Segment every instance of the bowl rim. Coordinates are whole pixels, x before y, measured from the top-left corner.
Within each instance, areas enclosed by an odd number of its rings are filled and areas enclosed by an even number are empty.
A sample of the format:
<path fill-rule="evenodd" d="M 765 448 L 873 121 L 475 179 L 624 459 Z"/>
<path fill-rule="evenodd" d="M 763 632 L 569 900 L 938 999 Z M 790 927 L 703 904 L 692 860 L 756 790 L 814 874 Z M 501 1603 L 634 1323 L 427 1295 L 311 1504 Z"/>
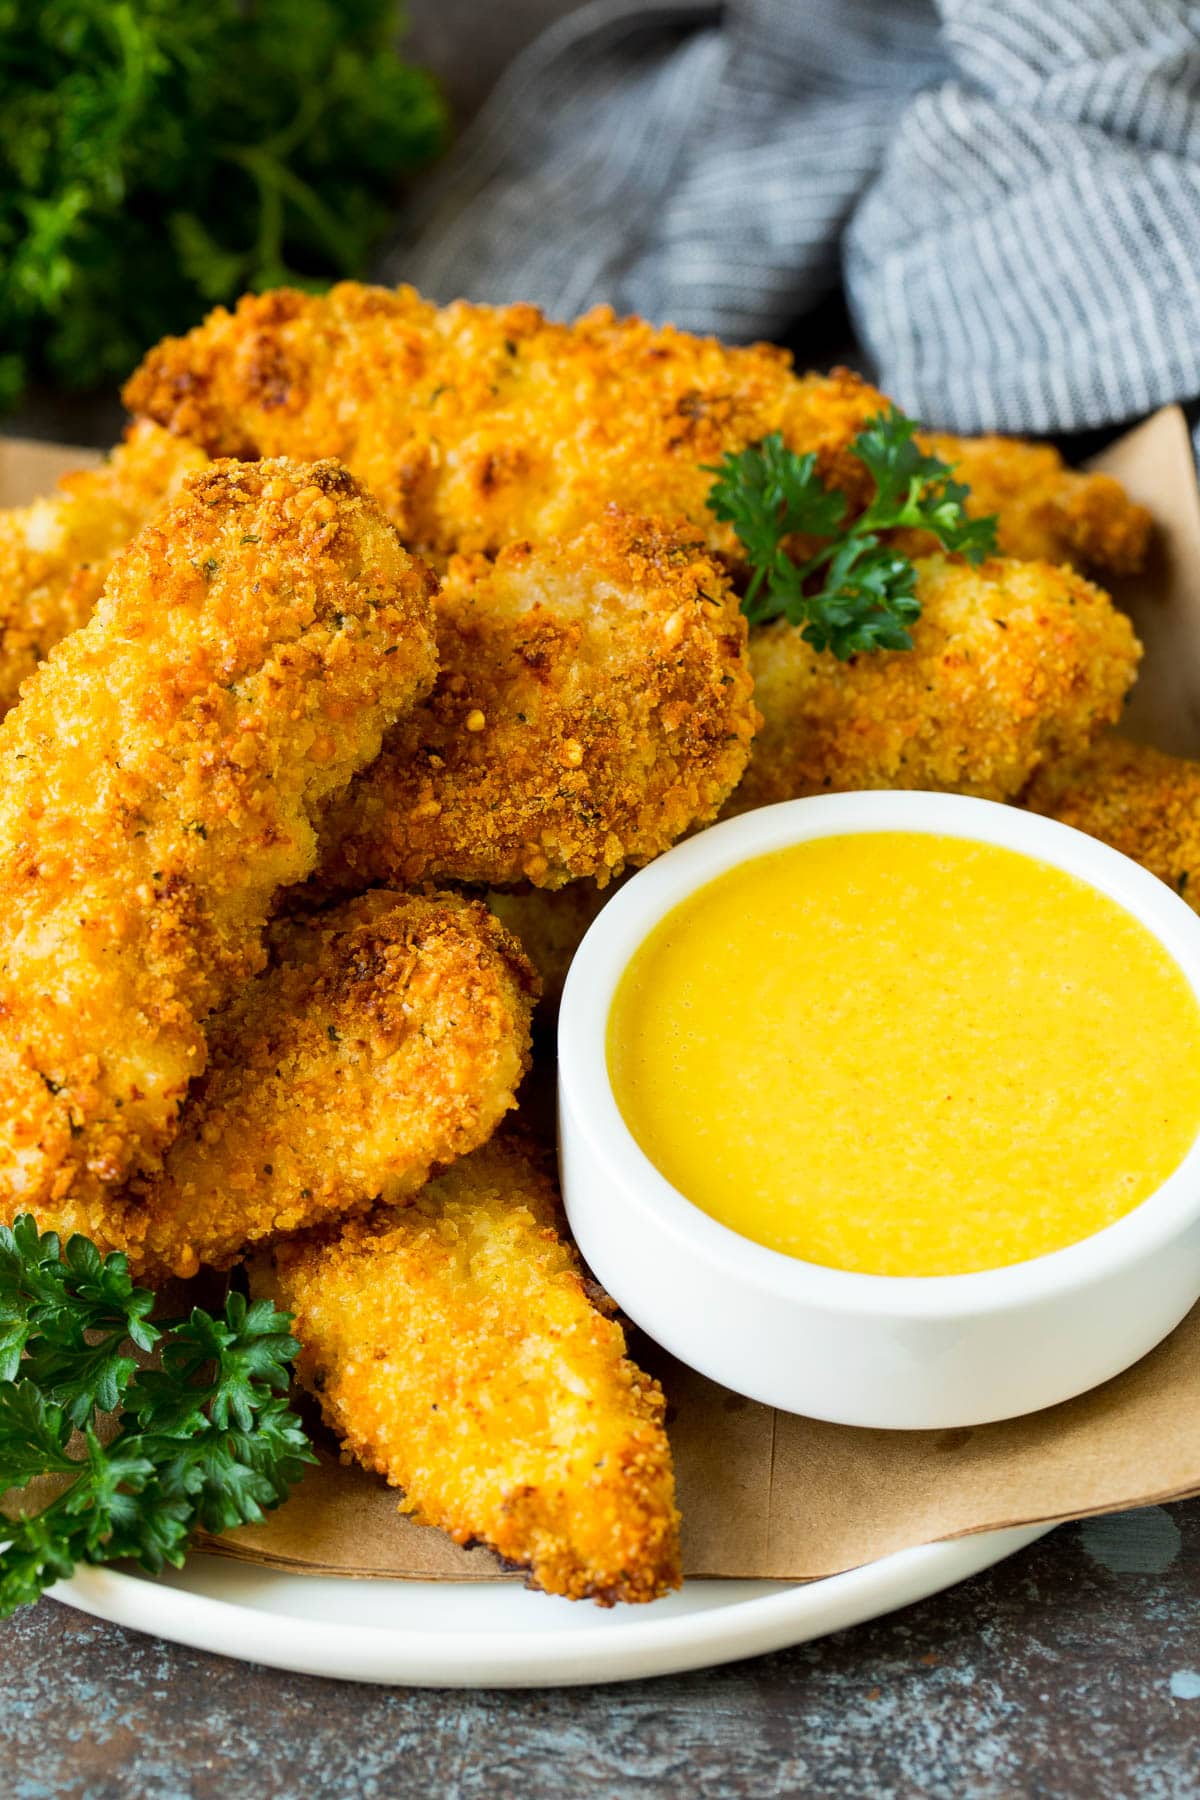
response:
<path fill-rule="evenodd" d="M 1171 956 L 1200 1004 L 1200 918 L 1164 882 L 1110 846 L 1054 819 L 990 800 L 921 790 L 871 790 L 806 797 L 746 812 L 687 839 L 635 874 L 608 902 L 585 934 L 568 971 L 558 1018 L 559 1108 L 636 1212 L 707 1264 L 713 1274 L 766 1295 L 838 1313 L 901 1319 L 956 1319 L 1004 1311 L 1089 1286 L 1159 1250 L 1200 1218 L 1200 1127 L 1186 1155 L 1162 1184 L 1121 1218 L 1074 1244 L 1001 1268 L 954 1275 L 898 1276 L 839 1270 L 804 1261 L 746 1238 L 702 1211 L 662 1175 L 631 1135 L 613 1092 L 607 1060 L 608 1020 L 616 989 L 632 956 L 666 914 L 700 888 L 744 862 L 820 837 L 887 831 L 912 831 L 989 843 L 1037 858 L 1078 877 L 1130 912 Z"/>

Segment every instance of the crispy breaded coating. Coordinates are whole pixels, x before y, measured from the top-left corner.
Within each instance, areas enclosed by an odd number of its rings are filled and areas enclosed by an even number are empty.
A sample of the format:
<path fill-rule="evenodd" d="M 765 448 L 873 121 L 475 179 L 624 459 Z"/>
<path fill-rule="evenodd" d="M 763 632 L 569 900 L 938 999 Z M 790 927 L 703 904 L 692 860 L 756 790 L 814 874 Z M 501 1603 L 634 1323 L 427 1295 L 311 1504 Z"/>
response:
<path fill-rule="evenodd" d="M 390 734 L 381 757 L 332 810 L 322 837 L 320 879 L 338 890 L 450 880 L 502 886 L 525 881 L 550 888 L 583 876 L 603 885 L 626 865 L 647 863 L 691 827 L 712 819 L 743 773 L 757 720 L 746 648 L 746 628 L 727 579 L 689 529 L 610 513 L 567 542 L 509 545 L 493 562 L 482 555 L 453 559 L 437 604 L 439 675 L 433 695 Z"/>
<path fill-rule="evenodd" d="M 1141 653 L 1130 624 L 1102 591 L 1068 569 L 992 558 L 979 568 L 934 556 L 917 563 L 922 615 L 913 629 L 913 650 L 861 656 L 842 662 L 805 644 L 799 630 L 779 621 L 751 633 L 756 698 L 764 717 L 747 774 L 733 799 L 729 812 L 822 791 L 883 788 L 944 789 L 1003 801 L 1017 794 L 1044 761 L 1081 749 L 1105 726 L 1117 720 Z"/>
<path fill-rule="evenodd" d="M 606 903 L 621 884 L 619 880 L 602 889 L 593 882 L 580 880 L 551 891 L 530 886 L 516 890 L 488 890 L 484 896 L 487 906 L 516 938 L 538 975 L 542 989 L 540 1011 L 544 1019 L 553 1017 L 557 1012 L 568 969 L 585 934 Z"/>
<path fill-rule="evenodd" d="M 970 487 L 969 511 L 973 516 L 998 515 L 998 548 L 1001 555 L 1025 560 L 1065 563 L 1101 580 L 1138 573 L 1145 564 L 1153 522 L 1149 510 L 1131 500 L 1118 481 L 1108 474 L 1072 470 L 1053 446 L 998 436 L 966 438 L 936 433 L 922 435 L 923 446 L 955 467 L 955 477 Z M 921 552 L 929 551 L 929 539 L 922 539 Z"/>
<path fill-rule="evenodd" d="M 185 476 L 203 468 L 208 460 L 205 452 L 144 419 L 129 426 L 123 441 L 100 468 L 78 470 L 61 478 L 56 492 L 25 507 L 0 512 L 0 716 L 16 703 L 20 685 L 55 644 L 90 618 L 114 557 L 180 487 Z"/>
<path fill-rule="evenodd" d="M 232 313 L 219 308 L 185 338 L 165 340 L 151 350 L 124 390 L 126 404 L 219 455 L 337 455 L 373 490 L 409 544 L 435 557 L 572 534 L 611 504 L 633 513 L 688 518 L 715 551 L 734 556 L 736 539 L 705 507 L 712 476 L 703 467 L 778 430 L 792 447 L 815 453 L 824 480 L 865 499 L 870 481 L 847 447 L 861 426 L 885 404 L 879 393 L 847 370 L 797 377 L 787 351 L 765 344 L 736 348 L 598 308 L 570 326 L 549 322 L 534 305 L 491 307 L 458 301 L 440 310 L 415 292 L 342 283 L 321 296 L 280 289 L 243 298 Z"/>
<path fill-rule="evenodd" d="M 208 1029 L 209 1066 L 191 1093 L 161 1173 L 133 1196 L 127 1242 L 137 1267 L 189 1277 L 202 1265 L 224 1267 L 265 1239 L 385 1201 L 394 1204 L 423 1186 L 435 1165 L 444 1165 L 483 1144 L 509 1109 L 529 1059 L 529 1026 L 537 979 L 517 944 L 482 903 L 447 894 L 426 898 L 376 891 L 311 919 L 278 922 L 269 932 L 273 966 L 246 987 Z"/>
<path fill-rule="evenodd" d="M 1021 800 L 1030 810 L 1048 815 L 1103 841 L 1145 866 L 1200 912 L 1200 764 L 1113 736 L 1105 736 L 1080 756 L 1048 764 L 1040 771 Z"/>
<path fill-rule="evenodd" d="M 156 345 L 124 389 L 126 404 L 219 455 L 337 455 L 372 488 L 413 547 L 435 558 L 572 533 L 610 503 L 634 513 L 687 518 L 735 567 L 741 560 L 736 538 L 706 508 L 713 464 L 776 431 L 796 451 L 814 451 L 823 481 L 846 492 L 853 507 L 870 497 L 870 479 L 849 446 L 867 421 L 888 404 L 881 393 L 847 370 L 797 376 L 788 352 L 765 343 L 738 348 L 597 308 L 570 326 L 550 322 L 533 306 L 488 307 L 460 301 L 440 310 L 410 288 L 385 289 L 344 282 L 320 297 L 282 289 L 242 299 L 232 313 L 220 307 L 188 336 Z M 971 513 L 1000 513 L 1000 553 L 1035 560 L 1064 561 L 1101 576 L 1136 573 L 1145 558 L 1151 519 L 1110 476 L 1072 472 L 1053 448 L 1008 438 L 963 439 L 934 433 L 923 438 L 972 486 Z M 911 534 L 915 555 L 933 546 Z"/>
<path fill-rule="evenodd" d="M 384 729 L 430 684 L 434 666 L 430 572 L 407 554 L 376 506 L 338 464 L 215 465 L 188 480 L 181 498 L 117 560 L 92 621 L 54 649 L 0 727 L 0 1216 L 33 1209 L 44 1227 L 80 1230 L 110 1248 L 120 1219 L 108 1211 L 111 1187 L 139 1168 L 152 1169 L 172 1134 L 188 1083 L 204 1066 L 203 1022 L 262 964 L 261 931 L 274 892 L 306 875 L 315 855 L 314 819 L 323 803 L 377 752 Z"/>
<path fill-rule="evenodd" d="M 681 1578 L 673 1476 L 661 1388 L 628 1360 L 623 1332 L 582 1272 L 575 1251 L 559 1236 L 552 1183 L 518 1147 L 495 1140 L 430 1184 L 413 1204 L 283 1243 L 253 1266 L 252 1286 L 295 1314 L 299 1378 L 318 1398 L 326 1421 L 360 1462 L 405 1491 L 402 1509 L 464 1543 L 480 1541 L 529 1574 L 529 1585 L 578 1600 L 649 1601 L 678 1586 Z"/>

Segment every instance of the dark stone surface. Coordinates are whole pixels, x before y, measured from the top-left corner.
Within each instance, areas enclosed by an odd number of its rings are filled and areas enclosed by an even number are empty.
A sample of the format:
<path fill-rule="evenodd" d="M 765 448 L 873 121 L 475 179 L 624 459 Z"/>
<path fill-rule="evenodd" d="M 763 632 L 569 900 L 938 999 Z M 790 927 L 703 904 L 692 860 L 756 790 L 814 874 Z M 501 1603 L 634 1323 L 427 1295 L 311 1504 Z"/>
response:
<path fill-rule="evenodd" d="M 0 1794 L 10 1800 L 222 1800 L 234 1795 L 290 1800 L 435 1796 L 442 1800 L 556 1800 L 564 1794 L 619 1800 L 780 1800 L 786 1796 L 930 1796 L 940 1800 L 1078 1796 L 1082 1800 L 1188 1800 L 1200 1792 L 1200 1506 L 1196 1503 L 1071 1525 L 960 1588 L 885 1619 L 795 1650 L 706 1673 L 591 1689 L 503 1693 L 391 1690 L 282 1674 L 163 1644 L 86 1618 L 50 1601 L 0 1628 Z"/>

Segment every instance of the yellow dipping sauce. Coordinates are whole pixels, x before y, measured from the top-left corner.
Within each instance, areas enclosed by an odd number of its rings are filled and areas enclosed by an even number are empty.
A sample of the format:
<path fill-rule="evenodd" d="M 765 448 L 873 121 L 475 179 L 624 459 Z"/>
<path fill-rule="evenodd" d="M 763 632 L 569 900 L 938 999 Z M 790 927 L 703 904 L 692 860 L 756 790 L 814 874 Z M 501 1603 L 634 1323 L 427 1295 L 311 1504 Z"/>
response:
<path fill-rule="evenodd" d="M 702 888 L 665 918 L 638 950 L 620 984 L 609 1020 L 608 1063 L 621 1113 L 646 1155 L 684 1196 L 741 1235 L 811 1263 L 881 1275 L 934 1276 L 996 1268 L 1055 1250 L 1099 1231 L 1148 1197 L 1180 1163 L 1200 1130 L 1200 1008 L 1179 967 L 1133 915 L 1082 881 L 1028 856 L 978 842 L 915 832 L 877 832 L 817 839 L 747 862 Z"/>

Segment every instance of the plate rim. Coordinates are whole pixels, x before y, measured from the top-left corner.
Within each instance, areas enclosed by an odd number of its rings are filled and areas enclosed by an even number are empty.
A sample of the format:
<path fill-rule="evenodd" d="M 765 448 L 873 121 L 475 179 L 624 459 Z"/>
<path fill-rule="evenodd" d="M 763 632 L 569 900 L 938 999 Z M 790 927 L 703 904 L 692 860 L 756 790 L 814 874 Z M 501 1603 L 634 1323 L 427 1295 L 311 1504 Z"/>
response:
<path fill-rule="evenodd" d="M 1008 1557 L 1056 1527 L 1054 1522 L 1005 1528 L 903 1549 L 859 1568 L 807 1583 L 783 1585 L 784 1591 L 665 1618 L 646 1611 L 598 1631 L 480 1630 L 433 1634 L 409 1627 L 391 1628 L 312 1619 L 224 1600 L 105 1566 L 86 1566 L 48 1591 L 51 1598 L 89 1615 L 196 1649 L 295 1673 L 387 1685 L 436 1688 L 556 1687 L 640 1679 L 710 1667 L 781 1649 L 890 1613 L 958 1583 Z"/>

